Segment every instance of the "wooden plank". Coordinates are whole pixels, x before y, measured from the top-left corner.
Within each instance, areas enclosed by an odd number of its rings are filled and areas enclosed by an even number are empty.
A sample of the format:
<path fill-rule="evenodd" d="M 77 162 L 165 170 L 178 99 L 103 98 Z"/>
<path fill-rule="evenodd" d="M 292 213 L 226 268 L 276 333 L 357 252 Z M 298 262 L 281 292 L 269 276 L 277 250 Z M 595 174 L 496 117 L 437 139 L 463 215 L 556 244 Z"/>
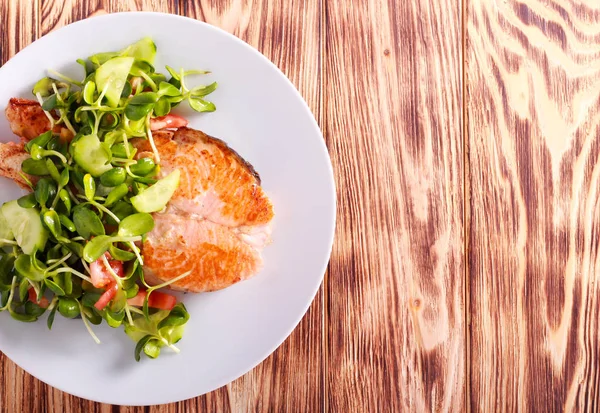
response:
<path fill-rule="evenodd" d="M 42 0 L 41 32 L 45 34 L 64 25 L 98 13 L 128 10 L 157 10 L 184 13 L 223 27 L 255 46 L 273 60 L 292 80 L 304 95 L 315 114 L 320 115 L 319 3 L 309 0 L 296 4 L 293 10 L 284 12 L 283 1 L 253 2 L 250 7 L 236 2 L 231 9 L 223 8 L 221 4 L 187 3 L 180 5 L 174 1 L 145 2 L 139 1 L 124 1 L 60 2 L 52 0 Z M 116 410 L 123 412 L 162 412 L 247 411 L 322 411 L 323 392 L 322 331 L 323 295 L 321 290 L 307 315 L 289 339 L 270 357 L 250 373 L 231 384 L 203 397 L 171 405 L 157 406 L 148 409 L 120 407 Z M 41 383 L 25 373 L 4 357 L 0 357 L 0 367 L 5 379 L 0 388 L 6 399 L 3 404 L 13 411 L 47 411 L 54 412 L 71 411 L 104 412 L 113 411 L 111 406 L 94 403 L 68 395 Z"/>
<path fill-rule="evenodd" d="M 153 11 L 173 13 L 178 14 L 179 6 L 178 0 L 95 0 L 84 1 L 68 0 L 64 1 L 50 0 L 39 0 L 41 3 L 41 21 L 42 35 L 72 22 L 84 19 L 93 15 L 106 13 L 128 11 Z M 22 3 L 26 0 L 20 0 Z"/>
<path fill-rule="evenodd" d="M 278 66 L 291 80 L 300 91 L 319 121 L 321 112 L 320 93 L 320 3 L 315 0 L 297 0 L 292 4 L 285 0 L 257 0 L 250 2 L 238 1 L 228 2 L 196 0 L 182 2 L 181 13 L 220 27 L 254 46 Z M 232 412 L 277 412 L 282 411 L 317 412 L 323 410 L 324 392 L 322 332 L 324 294 L 320 291 L 307 314 L 292 334 L 277 351 L 251 372 L 228 386 L 230 406 Z"/>
<path fill-rule="evenodd" d="M 339 201 L 337 231 L 327 285 L 328 344 L 327 361 L 328 410 L 338 412 L 465 411 L 465 314 L 464 300 L 462 86 L 461 67 L 461 1 L 396 0 L 365 0 L 353 2 L 350 8 L 345 0 L 330 0 L 324 3 L 326 9 L 325 63 L 325 130 L 336 175 Z"/>
<path fill-rule="evenodd" d="M 19 21 L 18 30 L 8 30 L 9 35 L 2 38 L 8 45 L 2 47 L 2 63 L 41 35 L 71 22 L 83 19 L 92 14 L 107 11 L 125 10 L 129 8 L 162 11 L 176 11 L 178 5 L 176 1 L 170 4 L 165 1 L 144 6 L 139 2 L 128 3 L 115 1 L 93 2 L 84 2 L 76 7 L 70 2 L 64 2 L 45 0 L 36 0 L 35 2 L 25 1 L 4 2 L 0 4 L 0 16 L 3 28 L 5 20 L 9 22 L 8 27 L 14 27 Z M 82 411 L 93 413 L 111 411 L 111 406 L 95 403 L 69 395 L 44 384 L 22 370 L 0 353 L 0 411 L 15 412 L 59 412 Z M 143 412 L 144 408 L 122 408 L 122 412 Z M 162 408 L 161 413 L 175 411 L 173 406 Z M 8 10 L 1 8 L 8 3 Z M 22 35 L 12 36 L 13 32 Z M 26 25 L 27 20 L 34 22 Z M 15 7 L 20 11 L 15 11 Z"/>
<path fill-rule="evenodd" d="M 7 60 L 21 49 L 29 44 L 39 36 L 39 0 L 34 0 L 26 2 L 16 2 L 8 1 L 0 2 L 0 24 L 3 34 L 0 38 L 0 65 L 4 64 Z M 25 411 L 39 411 L 37 400 L 30 397 L 30 392 L 41 393 L 45 391 L 45 385 L 32 377 L 23 373 L 20 369 L 0 352 L 0 412 Z"/>
<path fill-rule="evenodd" d="M 469 338 L 472 351 L 470 403 L 473 411 L 598 411 L 600 399 L 598 364 L 600 353 L 599 336 L 600 222 L 598 189 L 600 173 L 600 10 L 598 2 L 554 1 L 507 2 L 499 0 L 468 1 L 467 20 L 466 63 L 470 201 L 469 264 L 471 324 Z"/>
<path fill-rule="evenodd" d="M 6 1 L 0 2 L 0 27 L 3 33 L 0 39 L 0 66 L 22 48 L 28 45 L 39 36 L 39 0 L 32 0 L 20 2 Z"/>

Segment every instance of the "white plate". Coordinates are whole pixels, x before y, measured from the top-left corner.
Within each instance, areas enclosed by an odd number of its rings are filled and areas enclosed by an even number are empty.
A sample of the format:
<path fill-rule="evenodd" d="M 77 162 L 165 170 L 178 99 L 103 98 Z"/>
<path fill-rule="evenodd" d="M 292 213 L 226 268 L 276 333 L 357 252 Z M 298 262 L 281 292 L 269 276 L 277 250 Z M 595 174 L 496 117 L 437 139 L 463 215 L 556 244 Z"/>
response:
<path fill-rule="evenodd" d="M 158 48 L 156 69 L 164 72 L 164 65 L 213 71 L 211 78 L 202 78 L 201 82 L 216 79 L 220 88 L 209 97 L 218 106 L 215 113 L 190 115 L 191 126 L 226 141 L 258 170 L 275 207 L 274 242 L 264 252 L 265 268 L 254 278 L 219 292 L 185 296 L 184 301 L 192 317 L 180 344 L 181 354 L 175 356 L 166 348 L 158 359 L 134 362 L 134 344 L 121 329 L 114 330 L 105 325 L 94 328 L 103 343 L 96 346 L 80 320 L 67 320 L 57 315 L 52 331 L 48 331 L 44 318 L 33 324 L 15 322 L 5 313 L 0 313 L 0 350 L 21 367 L 39 379 L 63 391 L 99 402 L 128 405 L 149 405 L 180 401 L 212 391 L 246 373 L 273 352 L 292 331 L 305 313 L 319 288 L 329 257 L 335 224 L 335 194 L 331 164 L 321 133 L 306 103 L 286 77 L 262 55 L 245 43 L 222 30 L 188 18 L 155 13 L 123 13 L 97 17 L 76 23 L 51 33 L 24 49 L 0 69 L 0 108 L 13 96 L 30 97 L 31 86 L 50 68 L 81 78 L 82 74 L 75 60 L 97 52 L 117 50 L 145 36 L 152 36 Z M 23 192 L 6 179 L 0 177 L 0 202 L 19 197 Z M 0 135 L 3 141 L 15 140 L 4 116 L 0 116 Z"/>

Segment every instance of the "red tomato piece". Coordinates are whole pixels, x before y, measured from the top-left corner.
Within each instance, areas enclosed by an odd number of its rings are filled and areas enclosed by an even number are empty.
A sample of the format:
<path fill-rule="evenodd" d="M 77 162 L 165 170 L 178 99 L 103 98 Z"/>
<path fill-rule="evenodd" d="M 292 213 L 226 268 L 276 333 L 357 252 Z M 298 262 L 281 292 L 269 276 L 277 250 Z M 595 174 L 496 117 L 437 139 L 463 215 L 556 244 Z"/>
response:
<path fill-rule="evenodd" d="M 118 288 L 117 284 L 113 280 L 113 282 L 101 296 L 94 306 L 97 310 L 102 311 L 110 302 L 115 296 L 117 292 Z"/>
<path fill-rule="evenodd" d="M 48 308 L 49 304 L 49 302 L 47 298 L 42 296 L 38 303 L 37 296 L 37 295 L 34 288 L 30 287 L 28 290 L 28 295 L 29 301 L 30 301 L 42 308 Z"/>
<path fill-rule="evenodd" d="M 103 288 L 115 281 L 113 276 L 106 267 L 101 257 L 90 264 L 90 273 L 92 281 L 93 286 L 97 288 Z M 111 260 L 111 256 L 107 251 L 104 255 L 107 259 L 113 271 L 121 278 L 123 274 L 123 262 L 115 260 Z"/>
<path fill-rule="evenodd" d="M 175 306 L 177 304 L 177 300 L 174 296 L 156 291 L 154 291 L 150 296 L 148 302 L 149 307 L 161 310 L 172 310 Z M 139 307 L 142 307 L 146 296 L 146 291 L 140 290 L 136 296 L 127 300 L 128 305 Z"/>
<path fill-rule="evenodd" d="M 188 120 L 180 116 L 171 114 L 164 116 L 150 119 L 150 127 L 151 131 L 154 131 L 168 128 L 172 128 L 176 129 L 182 127 L 188 126 Z"/>

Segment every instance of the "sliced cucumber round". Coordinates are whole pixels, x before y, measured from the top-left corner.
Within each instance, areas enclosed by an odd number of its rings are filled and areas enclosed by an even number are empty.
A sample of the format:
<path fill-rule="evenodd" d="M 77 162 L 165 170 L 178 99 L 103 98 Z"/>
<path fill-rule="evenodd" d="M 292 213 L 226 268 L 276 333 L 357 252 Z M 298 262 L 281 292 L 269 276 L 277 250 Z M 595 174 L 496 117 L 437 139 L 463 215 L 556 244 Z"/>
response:
<path fill-rule="evenodd" d="M 179 184 L 180 178 L 180 171 L 175 169 L 172 173 L 161 179 L 153 185 L 139 194 L 131 198 L 131 203 L 138 212 L 144 212 L 148 213 L 160 211 L 165 207 L 173 195 Z"/>
<path fill-rule="evenodd" d="M 11 240 L 15 239 L 14 238 L 11 228 L 8 223 L 8 222 L 4 216 L 0 208 L 0 239 Z M 1 240 L 0 243 L 1 245 Z"/>
<path fill-rule="evenodd" d="M 137 60 L 145 61 L 151 64 L 154 64 L 156 53 L 156 46 L 150 37 L 145 37 L 135 43 L 131 45 L 126 48 L 121 52 L 123 56 L 129 56 L 133 57 Z"/>
<path fill-rule="evenodd" d="M 93 176 L 98 177 L 113 167 L 110 164 L 111 155 L 100 142 L 99 138 L 95 135 L 85 135 L 71 145 L 73 145 L 73 154 L 75 162 L 82 168 Z"/>
<path fill-rule="evenodd" d="M 1 211 L 11 230 L 17 243 L 21 248 L 25 254 L 32 254 L 34 250 L 43 250 L 45 246 L 48 237 L 48 233 L 46 229 L 43 225 L 40 216 L 40 211 L 36 208 L 23 208 L 19 206 L 17 200 L 13 200 L 6 203 L 2 206 Z"/>
<path fill-rule="evenodd" d="M 110 107 L 117 107 L 121 97 L 122 91 L 134 61 L 134 57 L 116 57 L 107 61 L 96 70 L 95 77 L 98 92 L 101 93 L 106 89 L 105 96 Z"/>

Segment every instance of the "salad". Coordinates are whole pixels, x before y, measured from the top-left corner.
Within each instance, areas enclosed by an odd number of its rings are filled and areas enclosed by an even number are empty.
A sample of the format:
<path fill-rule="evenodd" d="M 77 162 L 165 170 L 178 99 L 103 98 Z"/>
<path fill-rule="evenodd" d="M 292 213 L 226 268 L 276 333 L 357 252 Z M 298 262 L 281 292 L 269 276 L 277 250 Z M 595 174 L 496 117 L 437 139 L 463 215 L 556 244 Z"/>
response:
<path fill-rule="evenodd" d="M 51 70 L 33 86 L 32 92 L 50 122 L 50 129 L 29 141 L 24 148 L 30 156 L 21 164 L 22 176 L 32 193 L 3 204 L 0 210 L 0 310 L 20 322 L 34 322 L 47 312 L 47 327 L 51 329 L 57 313 L 68 319 L 79 319 L 95 341 L 101 343 L 91 327 L 105 322 L 112 328 L 124 327 L 124 331 L 136 344 L 134 354 L 138 362 L 143 354 L 151 358 L 157 358 L 164 346 L 179 353 L 176 344 L 182 337 L 189 315 L 184 305 L 163 289 L 189 275 L 189 271 L 159 285 L 151 285 L 146 282 L 143 271 L 144 257 L 140 245 L 155 225 L 152 213 L 164 210 L 179 184 L 180 171 L 176 169 L 159 180 L 160 156 L 153 141 L 152 126 L 177 127 L 179 118 L 170 111 L 185 100 L 196 112 L 211 112 L 216 109 L 214 104 L 204 98 L 216 89 L 217 83 L 188 88 L 186 82 L 189 76 L 207 74 L 207 71 L 174 69 L 166 65 L 166 74 L 157 72 L 154 66 L 156 47 L 151 38 L 144 38 L 120 51 L 99 53 L 77 61 L 84 70 L 83 80 L 78 81 Z M 132 143 L 132 139 L 148 139 L 153 153 L 138 154 Z"/>

